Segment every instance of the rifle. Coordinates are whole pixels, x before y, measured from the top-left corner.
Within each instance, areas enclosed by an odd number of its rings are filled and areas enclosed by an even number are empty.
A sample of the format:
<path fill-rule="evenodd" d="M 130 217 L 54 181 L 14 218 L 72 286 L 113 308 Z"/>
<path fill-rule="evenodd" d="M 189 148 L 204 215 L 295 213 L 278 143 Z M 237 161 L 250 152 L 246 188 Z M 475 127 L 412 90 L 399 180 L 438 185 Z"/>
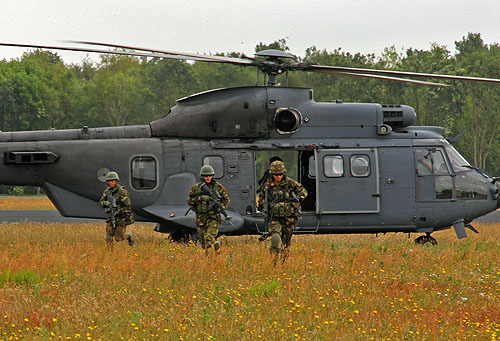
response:
<path fill-rule="evenodd" d="M 234 228 L 236 228 L 233 223 L 231 218 L 220 203 L 221 199 L 222 199 L 220 195 L 217 191 L 212 191 L 205 182 L 201 185 L 200 189 L 201 191 L 199 195 L 206 195 L 210 197 L 210 204 L 209 209 L 212 209 L 214 206 L 218 208 L 225 218 L 226 221 Z"/>
<path fill-rule="evenodd" d="M 117 204 L 116 197 L 112 195 L 114 194 L 111 192 L 110 191 L 109 197 L 110 207 L 108 207 L 105 211 L 106 213 L 110 213 L 111 223 L 113 229 L 117 228 L 116 227 L 116 218 Z"/>
<path fill-rule="evenodd" d="M 264 190 L 265 192 L 263 209 L 262 212 L 265 218 L 265 230 L 263 234 L 259 237 L 259 241 L 264 241 L 272 235 L 269 231 L 269 226 L 272 221 L 273 217 L 274 209 L 274 205 L 279 202 L 296 202 L 294 203 L 301 202 L 299 198 L 295 196 L 292 198 L 282 201 L 277 201 L 273 198 L 270 204 L 269 201 L 269 195 L 268 191 L 270 186 L 266 186 Z"/>

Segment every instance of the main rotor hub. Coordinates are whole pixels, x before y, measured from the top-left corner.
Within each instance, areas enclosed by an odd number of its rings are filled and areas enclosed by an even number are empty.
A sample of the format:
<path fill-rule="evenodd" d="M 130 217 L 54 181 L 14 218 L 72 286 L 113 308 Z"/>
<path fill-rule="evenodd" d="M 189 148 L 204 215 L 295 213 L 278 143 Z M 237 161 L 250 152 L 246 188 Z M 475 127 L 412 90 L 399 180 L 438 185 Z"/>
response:
<path fill-rule="evenodd" d="M 289 61 L 285 61 L 282 59 L 292 59 L 292 61 L 295 61 L 296 57 L 286 52 L 279 50 L 270 49 L 268 50 L 263 50 L 256 53 L 255 52 L 255 56 L 260 57 L 264 57 L 264 59 L 256 60 L 257 66 L 262 72 L 268 76 L 267 86 L 276 86 L 277 84 L 276 76 L 281 74 L 291 69 Z"/>
<path fill-rule="evenodd" d="M 269 49 L 267 50 L 262 50 L 254 54 L 257 56 L 264 57 L 268 59 L 288 58 L 294 59 L 295 61 L 296 57 L 295 56 L 288 53 L 280 50 Z"/>

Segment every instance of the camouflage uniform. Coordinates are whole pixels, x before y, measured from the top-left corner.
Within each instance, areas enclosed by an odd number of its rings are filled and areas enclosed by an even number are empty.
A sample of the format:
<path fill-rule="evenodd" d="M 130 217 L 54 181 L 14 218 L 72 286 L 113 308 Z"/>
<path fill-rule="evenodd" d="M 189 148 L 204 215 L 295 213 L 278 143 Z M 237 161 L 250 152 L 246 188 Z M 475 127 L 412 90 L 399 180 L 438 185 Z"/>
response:
<path fill-rule="evenodd" d="M 203 248 L 206 249 L 211 247 L 215 244 L 218 233 L 218 228 L 221 222 L 221 213 L 219 208 L 211 205 L 211 200 L 209 196 L 203 193 L 202 185 L 206 185 L 214 193 L 219 193 L 221 206 L 225 209 L 229 207 L 230 200 L 226 190 L 222 185 L 213 179 L 207 184 L 202 177 L 200 182 L 194 185 L 191 189 L 188 196 L 187 203 L 196 214 L 196 222 L 199 239 Z"/>
<path fill-rule="evenodd" d="M 112 243 L 114 237 L 117 242 L 127 239 L 129 244 L 133 244 L 133 233 L 131 232 L 126 233 L 127 225 L 134 224 L 134 218 L 131 206 L 130 198 L 126 189 L 117 183 L 114 187 L 107 187 L 100 200 L 100 206 L 106 209 L 111 207 L 111 201 L 110 194 L 112 194 L 116 199 L 117 206 L 115 218 L 115 229 L 113 229 L 111 218 L 111 211 L 107 212 L 108 216 L 106 220 L 107 224 L 106 229 L 106 240 L 108 243 Z"/>
<path fill-rule="evenodd" d="M 260 211 L 264 211 L 264 205 L 268 205 L 267 209 L 268 217 L 271 220 L 269 224 L 269 231 L 271 238 L 275 232 L 281 236 L 281 246 L 285 249 L 290 246 L 295 223 L 301 218 L 301 209 L 300 202 L 304 200 L 307 196 L 307 191 L 300 183 L 286 176 L 286 170 L 282 161 L 276 161 L 271 164 L 270 169 L 270 174 L 279 174 L 283 173 L 283 179 L 278 183 L 275 182 L 273 177 L 268 178 L 257 194 L 257 206 Z M 279 252 L 282 248 L 271 240 L 271 251 Z M 267 203 L 265 202 L 266 198 L 266 190 L 267 192 Z"/>

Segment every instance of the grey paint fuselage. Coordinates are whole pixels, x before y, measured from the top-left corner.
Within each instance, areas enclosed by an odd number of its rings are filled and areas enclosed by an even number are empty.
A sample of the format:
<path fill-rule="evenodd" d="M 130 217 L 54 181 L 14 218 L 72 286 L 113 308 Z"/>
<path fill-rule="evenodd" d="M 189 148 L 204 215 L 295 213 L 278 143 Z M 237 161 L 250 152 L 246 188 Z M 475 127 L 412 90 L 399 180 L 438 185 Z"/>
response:
<path fill-rule="evenodd" d="M 0 133 L 0 183 L 8 185 L 31 185 L 43 187 L 62 215 L 74 217 L 105 218 L 97 202 L 106 185 L 99 178 L 107 169 L 120 173 L 121 182 L 129 191 L 138 220 L 159 222 L 163 232 L 172 232 L 180 228 L 195 227 L 192 214 L 185 217 L 187 192 L 197 179 L 204 157 L 220 156 L 224 163 L 224 174 L 219 180 L 226 188 L 231 199 L 230 209 L 242 223 L 236 230 L 224 222 L 220 230 L 227 234 L 259 233 L 265 229 L 262 216 L 255 211 L 256 174 L 255 167 L 255 153 L 262 150 L 270 151 L 291 150 L 315 156 L 317 172 L 315 208 L 303 211 L 303 218 L 297 225 L 296 232 L 335 233 L 425 232 L 448 228 L 460 219 L 466 222 L 497 209 L 498 190 L 493 178 L 484 175 L 484 184 L 488 197 L 483 200 L 457 200 L 454 194 L 447 200 L 422 200 L 417 197 L 417 189 L 423 181 L 418 182 L 414 151 L 415 145 L 442 148 L 447 144 L 440 127 L 411 127 L 415 113 L 408 106 L 402 109 L 400 127 L 384 120 L 384 109 L 380 104 L 333 103 L 318 103 L 313 100 L 312 90 L 297 88 L 249 87 L 213 91 L 180 100 L 167 116 L 148 125 L 100 128 Z M 369 154 L 371 173 L 357 182 L 347 174 L 341 178 L 326 178 L 321 160 L 328 155 L 344 155 L 348 158 L 359 153 Z M 157 181 L 153 188 L 135 189 L 131 181 L 131 160 L 138 157 L 147 157 L 155 160 Z M 292 108 L 301 114 L 299 130 L 289 134 L 281 134 L 274 128 L 276 108 Z M 56 160 L 34 161 L 35 153 L 50 153 L 57 156 Z M 10 163 L 9 158 L 19 157 L 22 161 Z M 27 153 L 26 163 L 18 153 Z M 455 174 L 451 170 L 450 181 L 454 181 Z"/>

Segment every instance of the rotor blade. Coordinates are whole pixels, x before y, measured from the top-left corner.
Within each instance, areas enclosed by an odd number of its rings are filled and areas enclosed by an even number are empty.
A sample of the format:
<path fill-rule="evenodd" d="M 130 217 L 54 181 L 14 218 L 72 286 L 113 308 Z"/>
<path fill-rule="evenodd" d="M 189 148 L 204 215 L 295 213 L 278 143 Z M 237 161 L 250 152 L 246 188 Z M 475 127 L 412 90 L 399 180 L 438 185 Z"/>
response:
<path fill-rule="evenodd" d="M 346 72 L 330 70 L 327 71 L 323 70 L 322 71 L 318 70 L 308 70 L 306 71 L 321 73 L 326 73 L 342 75 L 355 76 L 363 77 L 368 78 L 388 80 L 409 83 L 427 85 L 446 87 L 449 86 L 445 84 L 423 81 L 416 80 L 394 77 L 390 77 L 386 76 L 376 75 L 357 73 Z"/>
<path fill-rule="evenodd" d="M 500 83 L 500 79 L 489 78 L 473 77 L 450 75 L 433 74 L 387 70 L 373 69 L 355 68 L 345 67 L 329 66 L 315 65 L 311 65 L 303 69 L 306 71 L 331 73 L 330 72 L 334 71 L 341 72 L 345 72 L 355 74 L 361 73 L 366 74 L 389 76 L 400 77 L 414 77 L 433 78 L 442 79 L 459 80 L 474 81 L 487 82 Z"/>
<path fill-rule="evenodd" d="M 69 40 L 65 42 L 81 44 L 86 45 L 92 45 L 109 47 L 140 51 L 145 51 L 163 54 L 165 55 L 182 56 L 191 58 L 195 58 L 199 61 L 216 62 L 225 63 L 229 63 L 241 65 L 252 65 L 254 64 L 251 58 L 246 57 L 247 59 L 227 57 L 221 56 L 214 56 L 197 54 L 191 53 L 161 50 L 145 48 L 114 44 L 97 42 L 83 41 Z"/>
<path fill-rule="evenodd" d="M 148 53 L 133 51 L 106 50 L 86 48 L 68 47 L 56 46 L 44 45 L 28 44 L 6 43 L 0 43 L 0 46 L 22 47 L 29 48 L 42 49 L 57 50 L 94 53 L 109 54 L 123 55 L 143 57 L 162 58 L 181 60 L 206 61 L 206 59 L 183 56 L 168 55 L 160 54 Z"/>

